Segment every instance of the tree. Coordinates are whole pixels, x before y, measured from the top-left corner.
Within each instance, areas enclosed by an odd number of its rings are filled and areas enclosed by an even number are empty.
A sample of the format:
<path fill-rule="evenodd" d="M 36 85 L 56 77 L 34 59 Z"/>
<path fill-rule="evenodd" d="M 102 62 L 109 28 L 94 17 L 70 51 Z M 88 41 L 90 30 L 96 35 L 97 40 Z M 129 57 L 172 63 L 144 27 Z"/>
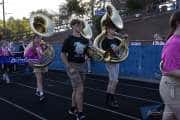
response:
<path fill-rule="evenodd" d="M 67 10 L 67 11 L 70 15 L 75 14 L 79 16 L 80 16 L 84 15 L 86 11 L 84 10 L 86 10 L 84 4 L 79 0 L 66 0 L 67 2 L 66 6 Z"/>
<path fill-rule="evenodd" d="M 53 14 L 51 14 L 48 10 L 44 9 L 39 9 L 35 11 L 33 11 L 29 14 L 31 15 L 40 13 L 41 15 L 41 13 L 49 17 L 50 18 L 54 17 L 53 16 Z"/>
<path fill-rule="evenodd" d="M 5 33 L 7 33 L 7 37 L 12 38 L 13 36 L 14 39 L 18 37 L 16 36 L 20 37 L 23 37 L 25 32 L 30 31 L 29 20 L 24 17 L 21 21 L 21 19 L 15 19 L 12 17 L 10 17 L 7 21 L 7 30 L 8 30 L 10 31 Z"/>
<path fill-rule="evenodd" d="M 95 0 L 90 0 L 89 4 L 91 13 L 91 16 L 93 19 L 94 15 L 94 8 Z"/>
<path fill-rule="evenodd" d="M 88 2 L 84 2 L 80 0 L 66 0 L 66 3 L 62 5 L 59 6 L 59 12 L 58 16 L 59 20 L 58 26 L 59 25 L 62 27 L 60 28 L 65 28 L 65 30 L 68 26 L 69 20 L 71 20 L 72 15 L 74 15 L 80 18 L 82 18 L 86 15 L 87 16 L 89 16 L 90 7 L 90 3 Z"/>
<path fill-rule="evenodd" d="M 94 0 L 89 0 L 89 2 L 85 2 L 81 0 L 66 0 L 66 4 L 61 5 L 59 8 L 59 20 L 60 20 L 62 24 L 67 24 L 69 21 L 71 16 L 74 14 L 79 17 L 83 17 L 82 18 L 85 16 L 92 20 L 93 25 L 96 30 L 93 30 L 93 32 L 97 31 L 97 29 L 99 33 L 100 27 L 100 21 L 101 17 L 100 16 L 96 16 L 94 15 L 94 11 L 96 3 L 94 3 L 98 1 Z"/>

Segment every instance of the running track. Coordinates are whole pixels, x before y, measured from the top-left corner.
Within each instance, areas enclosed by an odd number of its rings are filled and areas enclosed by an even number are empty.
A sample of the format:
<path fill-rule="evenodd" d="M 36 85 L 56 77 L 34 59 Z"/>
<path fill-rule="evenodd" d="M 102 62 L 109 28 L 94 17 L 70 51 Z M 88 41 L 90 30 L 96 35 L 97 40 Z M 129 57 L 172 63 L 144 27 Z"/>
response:
<path fill-rule="evenodd" d="M 36 84 L 34 74 L 26 75 L 18 73 L 11 75 L 11 79 L 13 77 L 12 83 L 7 85 L 3 84 L 0 84 L 0 120 L 73 120 L 73 118 L 67 115 L 67 111 L 70 106 L 71 102 L 71 91 L 72 91 L 69 79 L 66 74 L 62 71 L 49 71 L 48 75 L 46 75 L 44 84 L 45 88 L 46 101 L 40 103 L 34 95 Z M 105 99 L 105 95 L 106 97 L 105 91 L 108 79 L 106 77 L 102 77 L 98 76 L 88 75 L 85 85 L 85 97 L 84 110 L 87 116 L 87 120 L 140 120 L 142 119 L 140 111 L 140 107 L 152 105 L 157 104 L 162 102 L 160 98 L 158 88 L 158 84 L 149 83 L 134 81 L 133 80 L 121 79 L 118 87 L 117 94 L 120 105 L 120 109 L 113 109 L 108 107 L 104 105 Z"/>

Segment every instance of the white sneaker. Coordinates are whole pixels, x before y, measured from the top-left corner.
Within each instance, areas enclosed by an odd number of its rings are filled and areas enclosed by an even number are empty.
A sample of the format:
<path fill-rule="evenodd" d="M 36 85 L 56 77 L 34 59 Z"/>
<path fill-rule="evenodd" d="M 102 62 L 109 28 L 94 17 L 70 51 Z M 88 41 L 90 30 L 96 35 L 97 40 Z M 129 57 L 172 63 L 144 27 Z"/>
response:
<path fill-rule="evenodd" d="M 10 82 L 10 80 L 8 75 L 6 75 L 6 83 L 9 84 Z"/>
<path fill-rule="evenodd" d="M 4 72 L 3 76 L 3 80 L 6 80 L 6 74 Z"/>

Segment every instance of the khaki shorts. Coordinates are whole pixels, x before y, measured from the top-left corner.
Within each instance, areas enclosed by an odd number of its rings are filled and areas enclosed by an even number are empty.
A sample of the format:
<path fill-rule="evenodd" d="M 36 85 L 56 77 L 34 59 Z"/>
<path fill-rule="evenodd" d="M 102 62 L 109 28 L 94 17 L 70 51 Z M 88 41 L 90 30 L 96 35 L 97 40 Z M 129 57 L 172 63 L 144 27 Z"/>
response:
<path fill-rule="evenodd" d="M 178 120 L 180 119 L 180 79 L 175 78 L 167 76 L 162 76 L 161 83 L 160 81 L 160 86 L 159 88 L 161 97 L 165 105 L 164 113 L 163 116 L 163 120 L 172 120 L 173 118 L 172 119 L 172 114 L 174 114 Z"/>
<path fill-rule="evenodd" d="M 45 67 L 41 68 L 34 68 L 33 71 L 35 73 L 41 72 L 42 73 L 48 72 L 48 67 Z"/>
<path fill-rule="evenodd" d="M 85 63 L 68 63 L 76 70 L 74 72 L 70 72 L 70 67 L 66 68 L 67 75 L 68 75 L 71 81 L 72 87 L 75 88 L 79 87 L 79 85 L 84 84 L 85 79 L 86 69 Z"/>

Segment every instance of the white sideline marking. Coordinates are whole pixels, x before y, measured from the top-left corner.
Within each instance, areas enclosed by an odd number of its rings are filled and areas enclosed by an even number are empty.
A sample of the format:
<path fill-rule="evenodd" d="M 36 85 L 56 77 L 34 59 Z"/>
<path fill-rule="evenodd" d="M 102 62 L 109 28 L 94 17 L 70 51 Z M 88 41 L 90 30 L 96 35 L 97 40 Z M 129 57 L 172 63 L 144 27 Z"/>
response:
<path fill-rule="evenodd" d="M 131 96 L 123 94 L 118 93 L 115 95 L 127 97 L 133 99 L 144 101 L 154 103 L 161 104 L 161 102 L 149 99 L 147 99 L 139 97 Z M 86 86 L 84 87 L 90 90 L 96 91 L 104 93 L 107 93 L 103 90 L 95 89 L 90 87 L 86 87 Z M 47 80 L 49 81 L 53 81 L 60 84 L 67 85 L 65 82 L 60 82 L 55 80 L 49 79 Z"/>
<path fill-rule="evenodd" d="M 28 110 L 24 108 L 23 107 L 16 104 L 12 102 L 0 97 L 0 100 L 13 106 L 31 115 L 35 117 L 40 119 L 41 120 L 49 120 L 45 118 L 40 116 L 39 115 Z"/>

